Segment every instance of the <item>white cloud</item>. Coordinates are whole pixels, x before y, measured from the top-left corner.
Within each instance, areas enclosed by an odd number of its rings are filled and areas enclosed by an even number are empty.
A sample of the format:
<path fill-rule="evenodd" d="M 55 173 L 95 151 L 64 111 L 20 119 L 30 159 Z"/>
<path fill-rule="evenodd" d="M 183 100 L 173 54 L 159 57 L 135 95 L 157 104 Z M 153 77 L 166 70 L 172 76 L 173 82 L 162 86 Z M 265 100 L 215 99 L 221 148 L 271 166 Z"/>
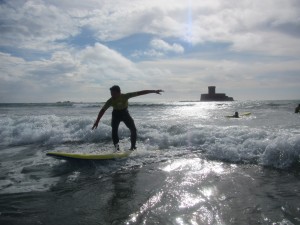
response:
<path fill-rule="evenodd" d="M 152 88 L 158 88 L 165 89 L 164 99 L 180 100 L 191 99 L 197 100 L 201 91 L 206 91 L 208 85 L 215 85 L 220 88 L 235 89 L 277 88 L 277 89 L 298 87 L 300 76 L 292 75 L 300 71 L 300 60 L 272 62 L 249 62 L 222 60 L 180 59 L 167 59 L 156 61 L 148 61 L 133 63 L 115 51 L 99 43 L 94 46 L 90 46 L 82 50 L 77 50 L 56 52 L 49 60 L 26 61 L 20 58 L 5 54 L 0 54 L 1 66 L 0 86 L 1 92 L 1 101 L 12 102 L 24 102 L 29 101 L 36 102 L 65 100 L 82 101 L 104 101 L 109 96 L 108 88 L 115 84 L 120 84 L 124 92 Z"/>
<path fill-rule="evenodd" d="M 228 1 L 215 0 L 195 1 L 172 1 L 172 5 L 168 0 L 123 1 L 91 0 L 66 2 L 68 1 L 54 1 L 48 2 L 40 0 L 36 1 L 19 1 L 13 0 L 6 4 L 0 4 L 1 31 L 0 44 L 2 45 L 43 50 L 62 48 L 62 42 L 57 41 L 66 39 L 79 33 L 81 28 L 86 26 L 92 29 L 99 41 L 108 41 L 120 39 L 138 33 L 150 33 L 162 39 L 169 37 L 185 40 L 194 44 L 208 42 L 223 42 L 232 43 L 234 51 L 257 51 L 261 53 L 261 49 L 266 50 L 272 54 L 282 53 L 294 55 L 300 52 L 299 47 L 293 48 L 284 46 L 290 41 L 300 47 L 300 32 L 295 36 L 282 29 L 282 26 L 292 26 L 300 31 L 300 5 L 294 0 L 270 0 L 262 1 L 258 0 Z M 282 36 L 276 40 L 277 45 L 263 45 L 272 36 Z M 181 47 L 173 46 L 179 51 Z"/>
<path fill-rule="evenodd" d="M 1 25 L 0 28 L 1 33 L 0 42 L 0 46 L 10 46 L 20 48 L 25 48 L 38 50 L 42 51 L 45 50 L 61 48 L 63 45 L 56 41 L 58 41 L 69 37 L 78 34 L 79 31 L 76 18 L 73 18 L 64 11 L 64 9 L 60 9 L 52 5 L 44 3 L 43 1 L 20 1 L 24 3 L 22 4 L 18 1 L 12 1 L 8 4 L 0 4 Z M 17 2 L 19 4 L 13 4 Z"/>
<path fill-rule="evenodd" d="M 146 56 L 147 57 L 156 58 L 163 57 L 165 54 L 163 52 L 155 50 L 156 49 L 147 49 L 149 50 L 142 51 L 138 50 L 133 52 L 131 55 L 133 58 L 138 58 Z"/>
<path fill-rule="evenodd" d="M 288 35 L 282 33 L 274 32 L 269 32 L 261 31 L 254 33 L 246 33 L 239 35 L 235 35 L 234 40 L 235 40 L 232 46 L 232 50 L 239 52 L 249 52 L 258 53 L 271 56 L 295 56 L 300 55 L 299 38 Z"/>
<path fill-rule="evenodd" d="M 292 79 L 284 81 L 289 76 L 288 73 L 297 73 L 300 69 L 300 60 L 278 62 L 275 64 L 272 62 L 254 62 L 250 64 L 247 62 L 241 62 L 225 60 L 218 61 L 220 60 L 177 59 L 175 60 L 166 60 L 141 62 L 137 65 L 144 70 L 151 78 L 163 84 L 167 83 L 174 87 L 180 87 L 180 89 L 195 90 L 202 88 L 206 89 L 206 87 L 213 84 L 229 88 L 259 88 L 257 87 L 275 88 L 290 87 L 299 87 L 300 76 L 295 76 L 293 81 Z M 265 81 L 268 81 L 267 86 L 264 82 L 262 85 L 260 76 L 265 76 Z"/>
<path fill-rule="evenodd" d="M 153 39 L 152 41 L 151 39 L 150 46 L 151 48 L 144 51 L 139 50 L 135 51 L 134 52 L 134 53 L 130 55 L 134 58 L 146 57 L 157 58 L 163 57 L 169 54 L 180 54 L 184 53 L 184 48 L 179 44 L 175 44 L 177 43 L 170 44 L 160 39 Z"/>
<path fill-rule="evenodd" d="M 160 39 L 153 39 L 149 45 L 155 49 L 160 50 L 164 52 L 171 52 L 178 53 L 182 53 L 184 52 L 184 48 L 180 45 L 175 43 L 171 45 L 168 43 Z"/>
<path fill-rule="evenodd" d="M 118 39 L 138 33 L 149 33 L 157 36 L 161 38 L 172 37 L 184 40 L 195 44 L 207 42 L 225 42 L 234 44 L 232 50 L 237 51 L 248 51 L 250 48 L 252 52 L 264 44 L 259 42 L 259 46 L 253 46 L 250 40 L 243 43 L 243 48 L 239 47 L 242 39 L 247 39 L 251 35 L 257 39 L 266 40 L 272 35 L 286 36 L 285 39 L 278 40 L 278 47 L 282 52 L 282 47 L 286 44 L 285 40 L 289 39 L 299 44 L 299 32 L 297 37 L 293 37 L 279 29 L 282 25 L 286 26 L 293 25 L 300 28 L 299 13 L 299 5 L 293 0 L 283 2 L 278 0 L 272 1 L 261 1 L 257 0 L 249 1 L 246 0 L 242 1 L 175 1 L 171 4 L 165 1 L 139 1 L 104 3 L 102 8 L 91 11 L 88 17 L 82 23 L 97 31 L 98 38 L 103 41 L 114 40 Z M 286 48 L 284 54 L 298 54 L 300 50 Z M 269 46 L 268 51 L 272 53 L 272 51 L 277 52 L 276 46 Z M 257 52 L 261 52 L 259 48 Z"/>
<path fill-rule="evenodd" d="M 90 46 L 80 51 L 76 55 L 77 59 L 80 60 L 82 68 L 85 68 L 85 74 L 81 74 L 83 78 L 89 80 L 89 79 L 94 82 L 98 82 L 102 83 L 107 82 L 117 82 L 135 79 L 139 73 L 135 67 L 135 66 L 131 61 L 127 59 L 117 52 L 101 44 L 98 43 L 94 46 Z"/>
<path fill-rule="evenodd" d="M 173 93 L 184 92 L 187 96 L 191 90 L 197 90 L 213 83 L 233 88 L 238 87 L 261 87 L 267 85 L 274 88 L 287 87 L 296 87 L 299 83 L 299 76 L 293 75 L 300 71 L 298 58 L 300 53 L 300 3 L 295 0 L 243 0 L 239 1 L 231 0 L 172 1 L 166 0 L 136 0 L 128 1 L 118 0 L 114 1 L 104 0 L 45 1 L 41 0 L 31 1 L 11 0 L 0 3 L 0 48 L 5 49 L 14 48 L 11 54 L 0 53 L 0 90 L 6 101 L 62 100 L 58 96 L 68 96 L 76 100 L 97 100 L 99 96 L 106 96 L 108 87 L 120 82 L 127 91 L 154 87 L 173 90 Z M 250 61 L 236 60 L 206 60 L 199 58 L 199 52 L 193 52 L 193 55 L 186 55 L 188 51 L 180 43 L 189 41 L 191 49 L 197 45 L 207 43 L 227 43 L 232 51 L 238 54 L 251 53 L 267 56 L 269 61 L 262 61 L 259 57 Z M 153 60 L 134 63 L 115 50 L 104 45 L 108 41 L 119 40 L 136 34 L 149 34 L 155 38 L 150 41 L 149 49 L 145 47 L 134 52 L 133 56 L 147 56 Z M 70 38 L 80 34 L 87 26 L 99 43 L 92 46 L 87 45 L 83 50 L 70 45 Z M 35 52 L 44 52 L 51 57 L 32 57 L 30 61 L 20 57 L 29 49 Z M 168 55 L 175 55 L 180 58 L 168 59 Z"/>
<path fill-rule="evenodd" d="M 89 46 L 84 49 L 80 50 L 59 51 L 54 53 L 50 59 L 44 59 L 32 61 L 25 61 L 24 59 L 1 53 L 0 56 L 1 65 L 0 74 L 1 92 L 6 94 L 7 98 L 1 101 L 11 102 L 26 101 L 26 99 L 35 99 L 39 102 L 44 101 L 54 101 L 66 98 L 73 100 L 99 100 L 99 96 L 106 96 L 108 88 L 117 83 L 122 83 L 125 88 L 139 89 L 138 87 L 146 87 L 144 80 L 145 75 L 142 70 L 138 69 L 136 65 L 115 51 L 101 44 L 98 43 L 93 46 Z M 104 94 L 99 95 L 99 91 Z"/>

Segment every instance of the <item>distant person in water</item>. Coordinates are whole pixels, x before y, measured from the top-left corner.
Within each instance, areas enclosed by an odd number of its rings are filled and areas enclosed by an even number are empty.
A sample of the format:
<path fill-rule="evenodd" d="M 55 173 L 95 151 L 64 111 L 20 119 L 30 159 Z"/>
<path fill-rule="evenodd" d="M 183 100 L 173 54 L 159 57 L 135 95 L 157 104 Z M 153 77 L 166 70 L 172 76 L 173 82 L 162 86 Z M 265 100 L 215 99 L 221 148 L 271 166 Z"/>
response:
<path fill-rule="evenodd" d="M 136 146 L 137 132 L 134 121 L 130 115 L 128 111 L 128 99 L 130 98 L 152 93 L 161 94 L 162 90 L 145 90 L 141 91 L 122 94 L 119 86 L 116 85 L 110 88 L 111 96 L 104 105 L 99 112 L 96 120 L 92 128 L 93 129 L 97 128 L 100 120 L 104 114 L 107 109 L 111 106 L 113 107 L 111 124 L 112 128 L 112 137 L 115 148 L 115 150 L 120 151 L 119 145 L 119 141 L 118 130 L 120 122 L 124 122 L 129 129 L 131 133 L 131 146 L 130 150 L 135 150 Z"/>
<path fill-rule="evenodd" d="M 295 109 L 295 113 L 299 113 L 300 111 L 300 103 Z"/>
<path fill-rule="evenodd" d="M 232 116 L 235 118 L 239 118 L 239 113 L 238 112 L 234 112 L 236 113 Z"/>

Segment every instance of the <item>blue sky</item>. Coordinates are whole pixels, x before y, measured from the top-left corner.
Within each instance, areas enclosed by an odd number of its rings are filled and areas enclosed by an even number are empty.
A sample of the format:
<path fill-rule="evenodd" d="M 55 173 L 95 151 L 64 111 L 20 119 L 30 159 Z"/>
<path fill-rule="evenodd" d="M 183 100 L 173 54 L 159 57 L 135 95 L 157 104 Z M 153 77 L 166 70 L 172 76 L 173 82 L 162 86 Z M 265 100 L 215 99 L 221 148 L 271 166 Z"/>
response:
<path fill-rule="evenodd" d="M 224 92 L 238 100 L 275 99 L 300 99 L 300 2 L 296 0 L 242 0 L 238 1 L 232 0 L 176 0 L 138 0 L 125 1 L 117 0 L 79 0 L 67 1 L 59 0 L 45 1 L 1 0 L 0 5 L 0 102 L 52 102 L 68 100 L 73 101 L 105 101 L 109 96 L 109 87 L 115 84 L 120 85 L 123 93 L 145 89 L 164 89 L 165 93 L 161 96 L 149 95 L 141 97 L 137 101 L 157 101 L 198 100 L 201 93 L 206 93 L 209 85 L 217 85 L 217 92 Z"/>

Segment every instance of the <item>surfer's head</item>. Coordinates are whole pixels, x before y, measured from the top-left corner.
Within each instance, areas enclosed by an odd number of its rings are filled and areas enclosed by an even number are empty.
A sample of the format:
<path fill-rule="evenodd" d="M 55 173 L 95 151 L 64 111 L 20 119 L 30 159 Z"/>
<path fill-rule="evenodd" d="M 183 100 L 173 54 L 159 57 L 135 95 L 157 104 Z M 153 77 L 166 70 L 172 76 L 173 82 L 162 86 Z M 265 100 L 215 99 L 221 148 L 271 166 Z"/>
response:
<path fill-rule="evenodd" d="M 121 91 L 120 87 L 117 85 L 112 86 L 110 89 L 112 98 L 113 97 L 114 99 L 114 97 L 118 97 L 120 95 Z"/>

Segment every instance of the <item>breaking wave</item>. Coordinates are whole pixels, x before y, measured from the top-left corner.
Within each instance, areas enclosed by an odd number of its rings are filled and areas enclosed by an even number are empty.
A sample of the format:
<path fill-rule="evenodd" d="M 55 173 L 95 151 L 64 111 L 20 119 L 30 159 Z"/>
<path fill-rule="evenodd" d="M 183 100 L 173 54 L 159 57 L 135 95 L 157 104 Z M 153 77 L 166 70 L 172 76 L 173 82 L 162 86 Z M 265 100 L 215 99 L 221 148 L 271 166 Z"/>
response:
<path fill-rule="evenodd" d="M 275 130 L 263 128 L 250 128 L 247 126 L 223 126 L 210 125 L 196 126 L 192 124 L 178 124 L 164 123 L 148 124 L 147 121 L 138 121 L 137 126 L 140 144 L 145 143 L 153 149 L 167 150 L 171 151 L 174 148 L 187 149 L 194 153 L 199 154 L 213 160 L 219 160 L 234 163 L 251 163 L 283 169 L 299 165 L 300 159 L 300 135 L 298 130 L 286 129 L 279 129 Z M 90 143 L 97 143 L 102 142 L 109 143 L 111 140 L 111 133 L 110 120 L 107 119 L 103 121 L 95 131 L 91 130 L 94 118 L 86 116 L 68 116 L 60 117 L 53 115 L 31 115 L 20 117 L 3 117 L 0 121 L 0 141 L 2 146 L 20 146 L 28 144 L 45 145 L 54 145 L 71 142 Z M 119 133 L 121 138 L 129 138 L 129 132 L 125 126 L 121 125 Z"/>

